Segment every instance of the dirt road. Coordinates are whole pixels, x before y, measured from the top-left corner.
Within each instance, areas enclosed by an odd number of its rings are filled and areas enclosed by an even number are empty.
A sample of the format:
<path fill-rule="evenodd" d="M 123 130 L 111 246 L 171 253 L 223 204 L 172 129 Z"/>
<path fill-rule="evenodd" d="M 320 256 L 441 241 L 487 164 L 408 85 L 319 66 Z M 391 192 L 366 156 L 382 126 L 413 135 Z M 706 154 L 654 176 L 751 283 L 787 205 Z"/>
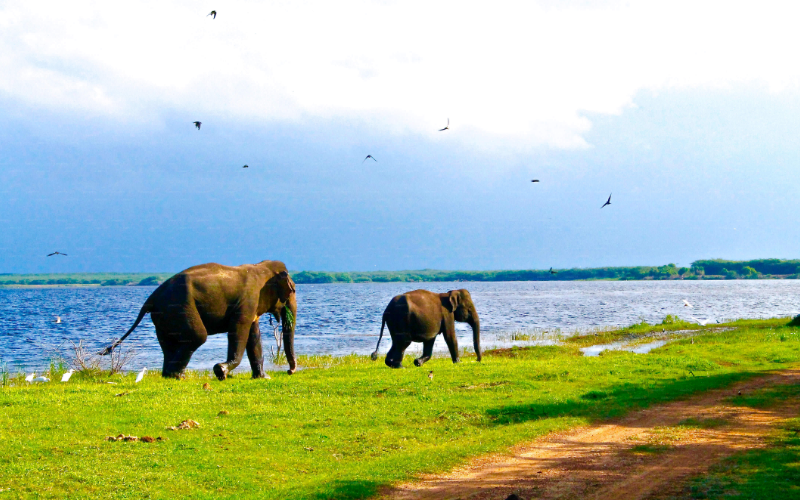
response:
<path fill-rule="evenodd" d="M 800 368 L 778 372 L 737 384 L 728 388 L 704 393 L 689 399 L 637 412 L 612 423 L 580 428 L 564 433 L 554 434 L 514 448 L 511 455 L 495 455 L 480 458 L 463 467 L 446 474 L 426 477 L 419 481 L 383 491 L 378 497 L 388 499 L 460 499 L 464 500 L 503 499 L 514 492 L 526 499 L 632 499 L 657 498 L 680 492 L 687 477 L 703 473 L 722 458 L 743 450 L 760 447 L 776 422 L 799 415 L 797 401 L 766 410 L 731 405 L 726 399 L 767 386 L 800 383 Z"/>

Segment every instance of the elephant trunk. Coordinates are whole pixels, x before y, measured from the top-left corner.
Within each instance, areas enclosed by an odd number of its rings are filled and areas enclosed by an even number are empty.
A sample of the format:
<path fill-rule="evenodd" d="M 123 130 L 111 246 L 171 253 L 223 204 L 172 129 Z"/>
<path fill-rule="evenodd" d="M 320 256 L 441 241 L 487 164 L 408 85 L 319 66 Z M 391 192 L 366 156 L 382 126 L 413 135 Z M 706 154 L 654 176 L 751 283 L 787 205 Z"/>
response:
<path fill-rule="evenodd" d="M 482 354 L 480 344 L 480 323 L 479 319 L 476 314 L 469 323 L 472 328 L 473 332 L 473 340 L 474 350 L 476 354 L 477 360 L 479 363 L 482 359 Z"/>
<path fill-rule="evenodd" d="M 296 317 L 297 305 L 295 295 L 291 294 L 284 307 L 281 312 L 281 316 L 283 337 L 283 342 L 285 353 L 289 366 L 288 374 L 293 374 L 296 370 L 296 360 L 294 348 L 294 334 L 296 323 Z"/>

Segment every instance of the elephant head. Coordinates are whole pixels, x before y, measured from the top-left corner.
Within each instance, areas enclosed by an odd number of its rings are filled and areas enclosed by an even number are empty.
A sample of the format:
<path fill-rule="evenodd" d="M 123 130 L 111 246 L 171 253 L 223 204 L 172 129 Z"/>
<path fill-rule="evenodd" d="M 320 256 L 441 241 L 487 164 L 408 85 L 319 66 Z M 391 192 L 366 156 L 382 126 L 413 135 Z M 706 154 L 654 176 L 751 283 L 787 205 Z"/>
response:
<path fill-rule="evenodd" d="M 480 345 L 480 321 L 474 304 L 468 291 L 464 289 L 453 290 L 441 295 L 443 305 L 448 311 L 453 313 L 455 321 L 464 322 L 470 325 L 473 331 L 473 343 L 477 361 L 482 361 L 482 355 Z"/>
<path fill-rule="evenodd" d="M 296 370 L 296 361 L 294 347 L 294 336 L 297 306 L 295 295 L 295 284 L 285 268 L 276 272 L 267 282 L 261 292 L 261 300 L 264 305 L 263 310 L 272 314 L 279 319 L 282 326 L 284 350 L 288 361 L 290 374 Z"/>

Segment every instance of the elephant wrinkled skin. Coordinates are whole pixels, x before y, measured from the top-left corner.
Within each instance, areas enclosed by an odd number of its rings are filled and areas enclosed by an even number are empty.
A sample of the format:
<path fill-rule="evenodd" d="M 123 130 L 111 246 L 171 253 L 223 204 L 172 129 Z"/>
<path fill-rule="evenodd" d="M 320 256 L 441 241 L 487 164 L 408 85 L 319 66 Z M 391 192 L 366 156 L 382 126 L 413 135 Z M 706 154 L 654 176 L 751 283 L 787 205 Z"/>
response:
<path fill-rule="evenodd" d="M 233 267 L 212 263 L 195 266 L 178 273 L 159 286 L 144 303 L 134 324 L 123 337 L 104 350 L 101 354 L 108 354 L 134 330 L 146 314 L 150 313 L 164 357 L 162 377 L 181 378 L 193 354 L 206 340 L 208 335 L 228 333 L 228 353 L 227 360 L 214 366 L 215 375 L 222 381 L 239 365 L 246 350 L 254 378 L 264 377 L 262 348 L 258 317 L 267 313 L 274 315 L 283 324 L 283 341 L 291 375 L 297 369 L 294 348 L 294 332 L 296 313 L 295 285 L 283 263 L 279 261 L 264 261 L 257 264 Z"/>
<path fill-rule="evenodd" d="M 401 368 L 404 354 L 411 342 L 423 342 L 423 354 L 413 362 L 419 367 L 431 358 L 436 336 L 442 333 L 449 350 L 453 363 L 459 362 L 458 347 L 454 321 L 465 322 L 472 326 L 474 349 L 479 362 L 482 358 L 480 343 L 480 329 L 479 318 L 469 292 L 463 289 L 440 293 L 435 293 L 425 290 L 415 290 L 394 297 L 384 311 L 378 344 L 371 358 L 377 360 L 378 350 L 385 326 L 388 326 L 393 343 L 385 359 L 386 365 L 393 368 Z"/>

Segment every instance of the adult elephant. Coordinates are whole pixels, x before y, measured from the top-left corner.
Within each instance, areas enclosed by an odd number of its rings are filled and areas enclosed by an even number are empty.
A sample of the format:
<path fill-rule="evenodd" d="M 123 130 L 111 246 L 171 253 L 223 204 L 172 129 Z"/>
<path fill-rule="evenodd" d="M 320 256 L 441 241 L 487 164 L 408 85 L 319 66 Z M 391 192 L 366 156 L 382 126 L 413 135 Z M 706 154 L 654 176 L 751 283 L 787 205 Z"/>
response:
<path fill-rule="evenodd" d="M 423 342 L 423 354 L 413 362 L 419 367 L 431 358 L 436 335 L 442 333 L 454 364 L 460 361 L 454 321 L 467 322 L 473 330 L 473 343 L 478 362 L 482 359 L 480 344 L 480 327 L 479 318 L 469 292 L 463 289 L 441 293 L 435 293 L 425 290 L 416 290 L 393 297 L 384 311 L 379 339 L 375 350 L 372 354 L 372 361 L 376 360 L 384 329 L 387 324 L 392 340 L 392 346 L 387 354 L 385 361 L 386 365 L 393 368 L 401 368 L 404 352 L 412 342 Z"/>
<path fill-rule="evenodd" d="M 208 335 L 228 333 L 228 355 L 226 362 L 216 364 L 213 368 L 218 379 L 222 380 L 239 365 L 246 350 L 254 378 L 264 377 L 262 348 L 258 317 L 266 313 L 274 315 L 283 325 L 283 343 L 291 375 L 297 369 L 294 348 L 294 334 L 296 311 L 295 285 L 282 261 L 264 261 L 257 264 L 233 267 L 212 263 L 195 266 L 178 273 L 159 286 L 144 303 L 134 324 L 123 337 L 100 353 L 108 354 L 134 330 L 146 314 L 150 313 L 164 357 L 162 377 L 181 378 L 193 354 L 206 340 Z"/>

